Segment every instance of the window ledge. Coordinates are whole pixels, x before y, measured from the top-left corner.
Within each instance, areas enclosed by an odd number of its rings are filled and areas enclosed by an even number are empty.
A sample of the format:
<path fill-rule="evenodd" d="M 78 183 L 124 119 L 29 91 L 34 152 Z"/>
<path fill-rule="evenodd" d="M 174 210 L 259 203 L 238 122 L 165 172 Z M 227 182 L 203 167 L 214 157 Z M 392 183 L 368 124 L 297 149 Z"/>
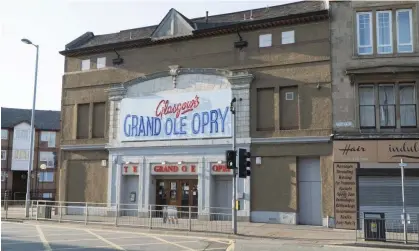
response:
<path fill-rule="evenodd" d="M 366 55 L 353 55 L 352 58 L 353 60 L 362 59 L 368 59 L 385 58 L 389 58 L 406 57 L 418 57 L 419 55 L 419 53 L 395 53 L 391 54 L 384 54 Z"/>

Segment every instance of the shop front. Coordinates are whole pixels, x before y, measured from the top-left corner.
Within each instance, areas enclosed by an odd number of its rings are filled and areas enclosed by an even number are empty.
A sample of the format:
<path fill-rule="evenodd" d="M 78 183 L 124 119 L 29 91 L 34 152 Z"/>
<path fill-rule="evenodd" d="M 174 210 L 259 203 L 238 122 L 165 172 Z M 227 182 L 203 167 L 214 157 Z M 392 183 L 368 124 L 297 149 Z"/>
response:
<path fill-rule="evenodd" d="M 108 204 L 119 204 L 121 209 L 126 205 L 134 205 L 136 214 L 146 216 L 151 209 L 158 217 L 166 209 L 176 210 L 178 218 L 189 217 L 201 219 L 214 218 L 214 215 L 225 213 L 231 216 L 232 196 L 232 175 L 225 165 L 225 151 L 231 149 L 233 128 L 230 104 L 232 97 L 240 98 L 248 104 L 248 92 L 241 92 L 243 85 L 238 88 L 234 85 L 236 79 L 228 77 L 233 73 L 214 70 L 180 70 L 175 77 L 156 74 L 134 80 L 110 89 L 111 110 L 110 123 L 109 161 Z M 243 206 L 238 213 L 239 219 L 248 220 L 250 201 L 243 196 L 249 191 L 248 180 L 238 182 L 238 194 Z M 245 132 L 237 136 L 237 146 L 249 149 L 251 140 Z M 245 74 L 240 77 L 241 83 L 251 80 L 251 75 Z M 239 129 L 248 133 L 248 122 Z M 242 115 L 247 118 L 248 109 L 237 116 L 238 121 Z"/>
<path fill-rule="evenodd" d="M 400 163 L 403 162 L 405 179 L 404 184 L 406 211 L 409 215 L 412 223 L 407 227 L 413 229 L 419 213 L 419 140 L 407 140 L 334 140 L 334 179 L 335 201 L 335 222 L 336 228 L 350 229 L 363 228 L 363 224 L 358 220 L 364 218 L 366 213 L 377 213 L 392 221 L 391 228 L 398 229 L 403 229 L 402 222 L 396 220 L 401 219 L 402 211 L 402 184 Z"/>

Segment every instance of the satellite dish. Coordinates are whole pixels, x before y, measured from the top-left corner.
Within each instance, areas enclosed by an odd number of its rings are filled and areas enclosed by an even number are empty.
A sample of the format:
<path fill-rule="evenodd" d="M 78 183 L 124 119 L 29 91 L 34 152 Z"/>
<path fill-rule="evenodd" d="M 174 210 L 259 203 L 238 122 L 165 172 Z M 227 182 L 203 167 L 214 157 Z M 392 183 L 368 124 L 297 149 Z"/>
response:
<path fill-rule="evenodd" d="M 47 168 L 46 164 L 41 164 L 40 167 L 40 169 L 45 170 Z"/>

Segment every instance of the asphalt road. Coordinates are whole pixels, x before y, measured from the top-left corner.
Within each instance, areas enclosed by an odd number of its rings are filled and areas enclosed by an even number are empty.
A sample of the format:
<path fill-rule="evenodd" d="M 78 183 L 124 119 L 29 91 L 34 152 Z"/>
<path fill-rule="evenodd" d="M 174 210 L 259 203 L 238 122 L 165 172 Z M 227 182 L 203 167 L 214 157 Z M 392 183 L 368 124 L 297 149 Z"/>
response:
<path fill-rule="evenodd" d="M 229 240 L 225 239 L 209 238 L 205 237 L 168 235 L 138 232 L 134 229 L 131 231 L 121 231 L 105 229 L 90 228 L 87 226 L 69 227 L 53 225 L 39 224 L 40 225 L 9 222 L 2 222 L 1 227 L 1 251 L 56 251 L 60 250 L 79 251 L 97 251 L 101 250 L 106 251 L 110 250 L 143 251 L 187 251 L 196 250 L 217 251 L 226 250 L 230 244 Z"/>

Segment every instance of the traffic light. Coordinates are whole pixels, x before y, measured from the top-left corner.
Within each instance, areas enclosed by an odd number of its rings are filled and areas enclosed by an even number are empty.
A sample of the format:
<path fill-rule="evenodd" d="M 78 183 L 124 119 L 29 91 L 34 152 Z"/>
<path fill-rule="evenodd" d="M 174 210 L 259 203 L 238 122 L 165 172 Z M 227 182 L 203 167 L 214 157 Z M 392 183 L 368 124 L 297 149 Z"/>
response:
<path fill-rule="evenodd" d="M 240 148 L 239 151 L 238 156 L 239 154 L 239 169 L 238 174 L 239 172 L 239 178 L 245 178 L 251 174 L 250 168 L 251 164 L 250 160 L 251 154 L 245 149 Z"/>
<path fill-rule="evenodd" d="M 227 150 L 226 152 L 226 156 L 227 168 L 229 169 L 233 169 L 237 168 L 236 165 L 236 151 L 232 150 Z"/>

